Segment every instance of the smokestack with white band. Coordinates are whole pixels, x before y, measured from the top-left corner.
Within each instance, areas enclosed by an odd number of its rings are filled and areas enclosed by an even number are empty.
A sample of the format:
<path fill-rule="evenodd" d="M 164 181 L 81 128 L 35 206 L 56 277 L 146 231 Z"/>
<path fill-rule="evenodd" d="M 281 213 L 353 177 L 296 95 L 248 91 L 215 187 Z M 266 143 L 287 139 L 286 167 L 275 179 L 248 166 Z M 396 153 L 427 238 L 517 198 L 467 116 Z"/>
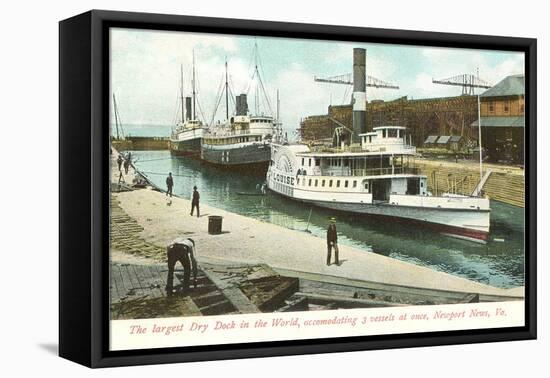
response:
<path fill-rule="evenodd" d="M 362 48 L 353 48 L 353 91 L 352 100 L 353 122 L 353 128 L 352 143 L 358 143 L 360 142 L 358 134 L 366 132 L 366 123 L 365 119 L 366 113 L 366 50 Z"/>

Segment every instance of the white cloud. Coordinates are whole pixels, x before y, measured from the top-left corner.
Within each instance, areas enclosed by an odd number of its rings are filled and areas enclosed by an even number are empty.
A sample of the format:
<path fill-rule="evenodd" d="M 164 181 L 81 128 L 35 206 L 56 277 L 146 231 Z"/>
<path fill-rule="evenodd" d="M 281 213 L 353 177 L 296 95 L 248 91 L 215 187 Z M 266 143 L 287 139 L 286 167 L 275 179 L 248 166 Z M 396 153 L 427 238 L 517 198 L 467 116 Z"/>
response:
<path fill-rule="evenodd" d="M 190 92 L 191 70 L 193 49 L 195 54 L 200 97 L 204 98 L 203 111 L 210 114 L 213 109 L 217 86 L 211 84 L 220 78 L 224 70 L 224 55 L 230 56 L 237 48 L 235 40 L 229 37 L 212 35 L 186 34 L 171 32 L 155 32 L 135 30 L 113 30 L 111 37 L 111 88 L 119 100 L 118 103 L 123 123 L 170 124 L 174 121 L 175 105 L 180 85 L 180 65 L 184 64 L 184 79 L 186 92 Z M 231 59 L 232 73 L 241 81 L 243 63 L 236 59 Z"/>

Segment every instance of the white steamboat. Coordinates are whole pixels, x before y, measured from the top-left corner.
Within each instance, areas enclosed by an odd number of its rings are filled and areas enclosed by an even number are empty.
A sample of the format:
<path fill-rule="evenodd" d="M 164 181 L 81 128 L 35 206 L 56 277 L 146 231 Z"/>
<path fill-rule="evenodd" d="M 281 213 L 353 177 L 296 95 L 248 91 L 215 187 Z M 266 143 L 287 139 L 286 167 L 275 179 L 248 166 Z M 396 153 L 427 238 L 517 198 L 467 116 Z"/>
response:
<path fill-rule="evenodd" d="M 407 132 L 405 127 L 386 126 L 376 128 L 371 132 L 359 134 L 361 144 L 357 147 L 327 148 L 311 149 L 304 145 L 272 145 L 272 156 L 267 175 L 267 184 L 269 189 L 284 196 L 307 203 L 326 208 L 353 213 L 394 218 L 422 224 L 445 234 L 475 241 L 487 241 L 490 227 L 490 200 L 479 196 L 466 196 L 454 194 L 433 195 L 427 191 L 427 177 L 420 174 L 414 163 L 416 148 L 407 142 Z"/>
<path fill-rule="evenodd" d="M 249 88 L 255 88 L 255 112 L 251 115 L 248 108 L 247 96 L 246 92 L 235 97 L 235 115 L 230 117 L 229 102 L 229 95 L 231 91 L 229 85 L 228 66 L 225 62 L 225 85 L 216 101 L 217 105 L 221 103 L 222 97 L 225 93 L 225 120 L 210 128 L 203 138 L 201 152 L 201 159 L 207 163 L 226 168 L 231 168 L 263 176 L 266 174 L 269 165 L 271 153 L 270 143 L 282 141 L 282 125 L 279 120 L 279 99 L 277 90 L 277 110 L 276 117 L 272 116 L 270 101 L 260 74 L 258 52 L 258 47 L 256 43 L 254 47 L 255 65 L 254 70 Z M 265 113 L 260 111 L 260 96 L 264 99 L 267 106 Z M 216 106 L 213 119 L 216 114 Z"/>

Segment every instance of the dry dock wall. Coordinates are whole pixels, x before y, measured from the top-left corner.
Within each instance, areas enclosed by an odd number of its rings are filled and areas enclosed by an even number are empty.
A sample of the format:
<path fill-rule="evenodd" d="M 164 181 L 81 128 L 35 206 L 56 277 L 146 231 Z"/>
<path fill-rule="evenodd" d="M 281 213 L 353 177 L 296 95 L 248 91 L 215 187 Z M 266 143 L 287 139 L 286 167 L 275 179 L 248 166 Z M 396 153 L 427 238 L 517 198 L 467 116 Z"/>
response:
<path fill-rule="evenodd" d="M 416 159 L 416 165 L 420 168 L 421 174 L 427 175 L 428 181 L 428 190 L 435 194 L 440 194 L 446 192 L 451 192 L 468 195 L 472 193 L 479 181 L 479 165 L 469 162 L 446 162 L 430 160 Z M 483 189 L 485 194 L 491 199 L 511 205 L 525 208 L 525 178 L 523 170 L 513 167 L 505 167 L 494 165 L 484 165 L 484 171 L 491 170 L 492 172 Z"/>
<path fill-rule="evenodd" d="M 129 137 L 123 140 L 113 140 L 112 145 L 115 149 L 119 151 L 134 150 L 169 150 L 169 138 L 161 137 Z"/>
<path fill-rule="evenodd" d="M 461 135 L 469 141 L 470 137 L 477 140 L 476 129 L 469 126 L 477 117 L 477 97 L 467 95 L 453 97 L 418 99 L 409 99 L 405 97 L 390 101 L 372 100 L 366 104 L 365 122 L 368 132 L 374 127 L 388 125 L 399 125 L 408 127 L 412 131 L 413 145 L 422 146 L 425 139 L 430 135 Z M 352 120 L 352 111 L 350 105 L 330 105 L 326 115 L 319 115 L 309 116 L 301 120 L 300 130 L 302 141 L 306 142 L 331 139 L 335 129 L 338 125 L 335 120 L 351 128 Z"/>

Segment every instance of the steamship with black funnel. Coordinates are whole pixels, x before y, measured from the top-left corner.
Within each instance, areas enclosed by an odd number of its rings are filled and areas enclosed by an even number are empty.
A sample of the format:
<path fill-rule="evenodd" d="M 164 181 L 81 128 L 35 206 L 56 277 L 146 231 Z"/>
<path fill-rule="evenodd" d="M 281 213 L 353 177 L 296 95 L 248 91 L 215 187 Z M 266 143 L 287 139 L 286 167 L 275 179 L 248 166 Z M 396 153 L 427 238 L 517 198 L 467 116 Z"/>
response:
<path fill-rule="evenodd" d="M 445 193 L 439 196 L 430 194 L 427 188 L 427 177 L 421 174 L 414 164 L 416 149 L 411 143 L 412 137 L 404 126 L 383 126 L 374 128 L 372 132 L 365 132 L 365 49 L 354 49 L 354 60 L 353 129 L 351 135 L 351 144 L 332 147 L 311 148 L 304 145 L 272 145 L 272 160 L 266 176 L 268 188 L 274 192 L 293 199 L 321 207 L 368 216 L 380 216 L 403 220 L 433 229 L 444 234 L 472 241 L 485 242 L 488 238 L 490 227 L 490 200 L 481 196 L 481 182 L 471 196 Z"/>
<path fill-rule="evenodd" d="M 269 99 L 265 91 L 257 63 L 251 80 L 257 80 L 256 90 L 263 93 L 255 93 L 255 114 L 249 114 L 247 94 L 241 94 L 235 97 L 235 115 L 229 116 L 229 94 L 230 90 L 226 62 L 225 69 L 225 83 L 224 90 L 220 95 L 219 100 L 225 95 L 226 120 L 210 128 L 204 136 L 201 149 L 201 159 L 206 163 L 225 168 L 239 170 L 247 173 L 265 176 L 271 156 L 270 143 L 282 140 L 282 128 L 278 120 L 279 99 L 277 95 L 277 117 L 260 113 L 260 95 L 270 109 Z M 255 51 L 257 55 L 257 45 Z"/>
<path fill-rule="evenodd" d="M 196 116 L 196 100 L 194 53 L 193 56 L 192 81 L 192 96 L 183 97 L 183 65 L 181 69 L 181 88 L 180 92 L 181 120 L 172 131 L 169 144 L 171 153 L 175 155 L 192 156 L 200 156 L 202 138 L 204 130 L 203 123 Z"/>

